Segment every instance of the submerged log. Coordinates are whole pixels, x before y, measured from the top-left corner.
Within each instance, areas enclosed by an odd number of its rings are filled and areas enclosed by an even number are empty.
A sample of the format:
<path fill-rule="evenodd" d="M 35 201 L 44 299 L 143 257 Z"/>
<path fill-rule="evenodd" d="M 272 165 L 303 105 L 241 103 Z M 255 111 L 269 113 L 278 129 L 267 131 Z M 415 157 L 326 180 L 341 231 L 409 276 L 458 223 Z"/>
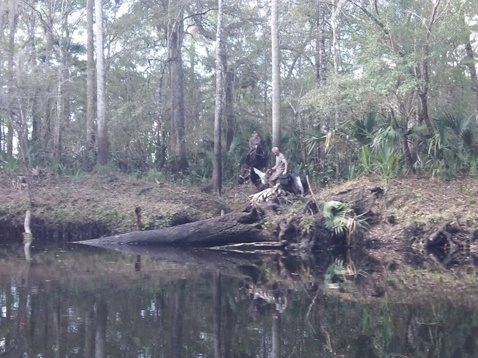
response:
<path fill-rule="evenodd" d="M 233 212 L 220 217 L 189 223 L 177 226 L 154 230 L 146 231 L 138 231 L 107 237 L 85 241 L 83 243 L 95 246 L 105 246 L 126 244 L 149 245 L 213 246 L 229 244 L 271 241 L 271 238 L 263 228 L 263 217 L 256 209 L 252 208 L 249 212 Z"/>

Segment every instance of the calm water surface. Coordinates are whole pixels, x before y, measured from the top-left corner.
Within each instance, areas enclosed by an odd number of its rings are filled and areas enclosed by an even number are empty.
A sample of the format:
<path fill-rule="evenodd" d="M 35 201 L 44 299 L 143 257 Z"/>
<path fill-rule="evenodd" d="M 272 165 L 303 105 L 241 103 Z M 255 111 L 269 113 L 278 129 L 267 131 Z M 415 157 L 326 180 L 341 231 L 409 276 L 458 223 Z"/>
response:
<path fill-rule="evenodd" d="M 474 304 L 456 303 L 445 296 L 426 302 L 391 301 L 377 293 L 364 292 L 364 299 L 351 299 L 343 295 L 348 290 L 360 291 L 360 278 L 366 280 L 366 274 L 355 274 L 353 286 L 345 273 L 344 267 L 334 253 L 323 253 L 313 257 L 284 256 L 277 253 L 262 254 L 132 247 L 119 251 L 100 249 L 77 244 L 46 248 L 33 245 L 29 253 L 32 260 L 27 263 L 23 246 L 19 244 L 0 245 L 0 356 L 11 357 L 215 357 L 231 358 L 242 357 L 478 357 L 478 308 Z"/>

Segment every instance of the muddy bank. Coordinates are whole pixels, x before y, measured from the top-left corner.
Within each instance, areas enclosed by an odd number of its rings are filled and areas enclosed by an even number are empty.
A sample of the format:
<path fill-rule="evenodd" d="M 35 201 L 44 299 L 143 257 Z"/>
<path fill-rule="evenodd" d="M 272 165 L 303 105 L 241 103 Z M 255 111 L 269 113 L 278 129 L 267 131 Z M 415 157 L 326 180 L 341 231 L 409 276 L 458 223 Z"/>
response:
<path fill-rule="evenodd" d="M 166 178 L 130 177 L 117 173 L 98 175 L 86 175 L 79 177 L 61 177 L 51 176 L 33 181 L 31 189 L 32 207 L 32 227 L 34 234 L 46 239 L 51 236 L 57 239 L 77 240 L 137 230 L 135 209 L 140 207 L 143 230 L 156 229 L 210 218 L 229 212 L 243 209 L 249 202 L 249 196 L 255 192 L 253 185 L 225 185 L 222 198 L 202 192 L 199 187 L 175 182 Z M 367 235 L 384 247 L 397 248 L 407 245 L 414 228 L 419 228 L 422 233 L 430 234 L 448 223 L 456 222 L 463 231 L 471 232 L 478 227 L 478 203 L 475 198 L 478 191 L 477 178 L 466 177 L 447 181 L 442 181 L 419 177 L 396 178 L 386 183 L 378 178 L 366 178 L 324 188 L 312 183 L 312 191 L 316 200 L 347 200 L 347 194 L 362 188 L 365 193 L 375 188 L 382 189 L 366 200 L 369 214 L 373 213 L 373 223 Z M 24 213 L 30 205 L 30 195 L 27 188 L 12 188 L 10 176 L 2 174 L 0 178 L 0 220 L 1 232 L 16 236 L 22 232 Z M 79 237 L 72 232 L 83 232 Z"/>
<path fill-rule="evenodd" d="M 22 232 L 25 212 L 30 207 L 32 211 L 32 229 L 36 237 L 53 240 L 76 240 L 89 239 L 105 235 L 128 232 L 137 229 L 135 209 L 141 208 L 143 230 L 172 226 L 216 216 L 232 210 L 228 204 L 234 205 L 234 200 L 226 201 L 208 194 L 202 193 L 199 188 L 185 185 L 177 185 L 168 180 L 146 179 L 138 179 L 115 173 L 106 175 L 87 175 L 80 177 L 62 177 L 50 176 L 32 181 L 31 192 L 25 187 L 13 187 L 9 176 L 2 174 L 0 178 L 0 236 L 5 241 L 12 235 L 17 236 Z"/>

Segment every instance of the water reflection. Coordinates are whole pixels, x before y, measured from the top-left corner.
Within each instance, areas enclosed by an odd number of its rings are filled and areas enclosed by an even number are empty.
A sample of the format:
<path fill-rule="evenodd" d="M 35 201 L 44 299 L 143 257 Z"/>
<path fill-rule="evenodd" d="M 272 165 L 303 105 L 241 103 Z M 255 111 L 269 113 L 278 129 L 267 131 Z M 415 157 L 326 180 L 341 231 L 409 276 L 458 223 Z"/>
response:
<path fill-rule="evenodd" d="M 31 234 L 29 238 L 27 235 L 24 239 L 24 245 L 23 243 L 25 258 L 27 262 L 32 260 L 31 253 L 31 247 L 33 239 L 31 238 Z"/>
<path fill-rule="evenodd" d="M 475 357 L 478 353 L 478 310 L 474 292 L 463 289 L 459 294 L 443 289 L 443 297 L 435 296 L 431 299 L 420 293 L 412 276 L 418 273 L 409 271 L 409 291 L 392 298 L 391 287 L 406 279 L 395 272 L 381 281 L 374 274 L 381 266 L 364 253 L 350 252 L 341 253 L 327 252 L 314 255 L 259 255 L 164 248 L 128 247 L 118 251 L 108 251 L 75 244 L 67 249 L 31 247 L 31 261 L 27 263 L 21 245 L 0 248 L 0 353 L 8 357 L 40 356 L 45 357 L 351 357 Z M 435 270 L 434 275 L 445 274 Z"/>

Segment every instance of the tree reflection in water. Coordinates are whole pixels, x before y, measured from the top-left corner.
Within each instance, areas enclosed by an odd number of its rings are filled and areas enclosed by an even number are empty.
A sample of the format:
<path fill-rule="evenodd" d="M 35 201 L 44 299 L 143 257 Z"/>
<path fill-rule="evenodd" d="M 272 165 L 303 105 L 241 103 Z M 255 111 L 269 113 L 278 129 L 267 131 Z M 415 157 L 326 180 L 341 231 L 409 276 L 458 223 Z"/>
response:
<path fill-rule="evenodd" d="M 383 357 L 387 356 L 428 357 L 478 357 L 478 314 L 476 288 L 470 282 L 476 281 L 473 273 L 448 275 L 445 269 L 421 267 L 421 272 L 404 267 L 402 273 L 383 269 L 380 264 L 361 252 L 329 252 L 303 257 L 273 253 L 268 255 L 230 253 L 195 250 L 128 248 L 128 252 L 109 251 L 77 245 L 68 250 L 31 246 L 31 261 L 26 262 L 22 246 L 3 247 L 0 253 L 0 353 L 8 357 L 33 356 L 56 357 L 263 357 Z M 451 277 L 460 280 L 461 291 L 457 294 L 446 286 L 441 287 L 442 294 L 427 295 L 420 287 L 427 272 L 445 282 Z"/>

